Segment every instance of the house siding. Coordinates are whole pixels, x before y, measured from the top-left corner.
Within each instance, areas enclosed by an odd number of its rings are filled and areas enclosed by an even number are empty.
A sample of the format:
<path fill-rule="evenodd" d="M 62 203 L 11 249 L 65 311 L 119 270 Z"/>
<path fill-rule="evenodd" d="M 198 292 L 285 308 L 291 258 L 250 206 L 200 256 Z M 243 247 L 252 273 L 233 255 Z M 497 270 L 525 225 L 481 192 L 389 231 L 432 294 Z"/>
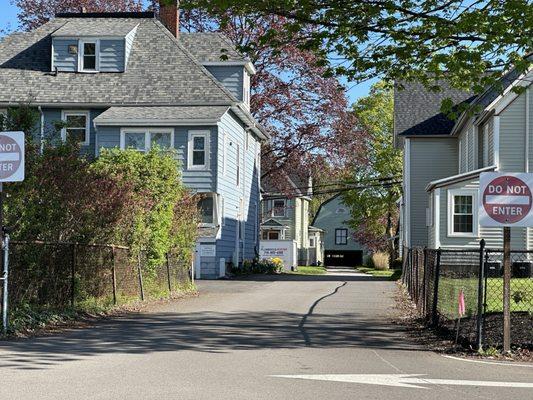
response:
<path fill-rule="evenodd" d="M 405 204 L 409 209 L 410 223 L 411 246 L 423 246 L 427 245 L 428 237 L 428 233 L 426 225 L 426 209 L 428 202 L 428 195 L 425 189 L 428 183 L 434 180 L 443 178 L 457 173 L 457 143 L 455 138 L 410 138 L 410 158 L 409 162 L 410 168 L 409 174 L 410 204 Z"/>
<path fill-rule="evenodd" d="M 246 131 L 242 125 L 230 111 L 222 117 L 218 127 L 218 144 L 221 150 L 218 154 L 218 172 L 217 191 L 224 199 L 224 223 L 221 229 L 220 239 L 217 240 L 217 259 L 224 258 L 227 262 L 231 261 L 235 263 L 254 258 L 256 254 L 259 233 L 257 233 L 259 213 L 256 213 L 256 203 L 259 211 L 259 188 L 260 168 L 257 164 L 255 154 L 260 148 L 260 143 L 257 138 L 250 135 L 248 149 L 246 149 Z M 236 145 L 239 144 L 241 177 L 240 185 L 236 187 L 237 155 Z M 239 258 L 235 259 L 236 251 L 237 224 L 240 223 L 243 231 L 242 239 L 239 243 Z M 242 197 L 244 209 L 241 216 L 240 203 Z M 224 158 L 226 163 L 226 173 L 224 174 L 223 168 Z M 228 136 L 226 141 L 227 145 L 224 149 L 224 135 Z"/>
<path fill-rule="evenodd" d="M 58 71 L 63 72 L 74 72 L 78 70 L 78 54 L 68 54 L 68 45 L 78 45 L 78 39 L 57 39 L 53 38 L 53 64 L 54 70 L 56 67 Z"/>
<path fill-rule="evenodd" d="M 216 66 L 206 66 L 206 69 L 235 96 L 238 100 L 243 101 L 243 80 L 244 66 Z"/>
<path fill-rule="evenodd" d="M 44 137 L 45 141 L 51 144 L 56 144 L 61 142 L 61 131 L 56 129 L 55 124 L 62 121 L 62 111 L 85 111 L 89 112 L 89 145 L 81 145 L 81 153 L 85 155 L 93 157 L 95 154 L 96 131 L 94 127 L 93 121 L 104 109 L 70 109 L 48 108 L 43 108 L 44 122 Z M 34 130 L 35 134 L 35 140 L 40 141 L 40 119 Z"/>
<path fill-rule="evenodd" d="M 100 40 L 100 72 L 119 72 L 124 71 L 125 65 L 125 42 L 122 38 L 122 40 Z"/>
<path fill-rule="evenodd" d="M 350 218 L 349 208 L 342 202 L 341 196 L 336 196 L 321 206 L 311 226 L 324 230 L 323 248 L 327 251 L 332 250 L 349 251 L 356 250 L 365 251 L 365 248 L 359 243 L 355 241 L 353 229 L 347 223 Z M 347 245 L 339 245 L 335 244 L 335 229 L 348 229 L 348 236 Z M 343 210 L 345 212 L 339 212 Z"/>
<path fill-rule="evenodd" d="M 125 67 L 126 47 L 125 39 L 104 39 L 100 41 L 99 63 L 101 72 L 123 72 Z M 79 43 L 77 38 L 69 39 L 63 39 L 53 38 L 53 45 L 54 50 L 53 55 L 53 62 L 54 68 L 61 72 L 78 72 L 78 54 L 68 54 L 68 45 L 74 45 L 78 46 Z M 78 47 L 78 52 L 81 50 Z"/>
<path fill-rule="evenodd" d="M 217 161 L 216 157 L 217 151 L 217 126 L 197 126 L 191 127 L 177 126 L 172 129 L 174 129 L 174 147 L 176 151 L 177 157 L 182 166 L 182 176 L 184 184 L 189 187 L 200 192 L 214 192 L 216 188 L 216 181 Z M 210 131 L 209 152 L 210 164 L 208 170 L 191 170 L 187 168 L 188 162 L 188 135 L 191 130 Z M 97 153 L 102 148 L 111 148 L 120 146 L 120 133 L 121 127 L 111 127 L 99 126 L 97 134 L 96 143 Z M 151 128 L 158 128 L 158 126 L 154 126 Z"/>
<path fill-rule="evenodd" d="M 525 92 L 514 100 L 505 110 L 500 113 L 500 170 L 506 172 L 525 172 L 525 161 L 526 139 L 525 135 L 526 125 L 525 119 L 526 113 L 526 101 Z"/>

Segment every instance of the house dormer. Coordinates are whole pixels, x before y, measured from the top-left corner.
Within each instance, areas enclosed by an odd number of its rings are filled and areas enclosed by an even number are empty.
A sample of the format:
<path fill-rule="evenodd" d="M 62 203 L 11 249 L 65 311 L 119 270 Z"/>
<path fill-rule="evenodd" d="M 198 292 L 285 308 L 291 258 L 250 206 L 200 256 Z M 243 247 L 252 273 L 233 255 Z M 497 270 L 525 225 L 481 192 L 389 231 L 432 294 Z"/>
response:
<path fill-rule="evenodd" d="M 103 19 L 96 19 L 88 22 L 78 19 L 74 19 L 66 23 L 52 34 L 52 58 L 51 63 L 52 71 L 65 72 L 93 73 L 104 72 L 125 72 L 138 23 L 132 20 L 130 24 L 111 24 L 109 20 Z"/>
<path fill-rule="evenodd" d="M 249 109 L 250 103 L 250 83 L 251 77 L 256 71 L 251 61 L 238 51 L 226 36 L 220 33 L 211 33 L 201 32 L 189 33 L 181 32 L 179 36 L 180 41 L 191 54 L 230 92 Z"/>

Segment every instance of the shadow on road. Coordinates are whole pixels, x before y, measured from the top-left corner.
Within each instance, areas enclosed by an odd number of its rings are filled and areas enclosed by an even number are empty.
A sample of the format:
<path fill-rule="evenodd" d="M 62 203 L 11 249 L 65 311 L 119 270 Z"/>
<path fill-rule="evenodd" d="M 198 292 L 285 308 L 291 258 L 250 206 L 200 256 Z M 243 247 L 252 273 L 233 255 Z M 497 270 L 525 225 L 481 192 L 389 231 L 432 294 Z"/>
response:
<path fill-rule="evenodd" d="M 206 311 L 190 313 L 169 312 L 134 314 L 101 321 L 91 328 L 79 329 L 56 335 L 25 340 L 0 342 L 0 368 L 33 369 L 44 369 L 56 364 L 104 354 L 120 353 L 131 354 L 185 350 L 203 352 L 223 353 L 235 350 L 317 348 L 338 348 L 357 347 L 404 350 L 413 350 L 413 344 L 405 340 L 403 329 L 366 310 L 351 313 L 329 314 L 315 313 L 315 307 L 321 301 L 333 295 L 350 281 L 378 281 L 374 277 L 321 275 L 310 276 L 296 275 L 247 277 L 246 281 L 294 280 L 299 281 L 340 281 L 340 286 L 317 300 L 304 315 L 287 311 L 245 312 L 220 312 Z M 235 281 L 222 286 L 219 281 L 218 287 L 234 287 Z"/>
<path fill-rule="evenodd" d="M 203 312 L 190 314 L 167 313 L 163 314 L 135 315 L 104 321 L 92 328 L 75 330 L 61 335 L 1 343 L 0 349 L 8 352 L 0 355 L 0 367 L 9 367 L 25 369 L 46 368 L 48 365 L 100 354 L 115 353 L 140 354 L 154 352 L 186 350 L 205 352 L 225 352 L 233 350 L 242 350 L 313 347 L 318 348 L 331 348 L 354 347 L 398 349 L 411 349 L 408 343 L 398 339 L 402 335 L 397 326 L 383 325 L 383 321 L 372 320 L 356 314 L 323 315 L 319 314 L 309 314 L 302 325 L 302 314 L 281 312 L 245 313 L 226 313 Z"/>

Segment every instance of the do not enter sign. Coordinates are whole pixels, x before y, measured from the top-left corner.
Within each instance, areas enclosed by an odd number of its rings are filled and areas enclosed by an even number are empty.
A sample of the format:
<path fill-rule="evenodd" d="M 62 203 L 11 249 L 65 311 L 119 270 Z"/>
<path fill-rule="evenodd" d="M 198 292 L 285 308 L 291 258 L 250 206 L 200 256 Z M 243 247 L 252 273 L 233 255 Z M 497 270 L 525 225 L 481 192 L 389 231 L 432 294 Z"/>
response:
<path fill-rule="evenodd" d="M 532 226 L 533 218 L 531 211 L 533 200 L 532 190 L 533 184 L 533 174 L 519 173 L 514 174 L 498 173 L 483 173 L 480 177 L 480 194 L 479 221 L 481 226 Z"/>
<path fill-rule="evenodd" d="M 24 180 L 24 153 L 25 149 L 24 144 L 24 132 L 0 132 L 0 182 L 15 182 Z"/>

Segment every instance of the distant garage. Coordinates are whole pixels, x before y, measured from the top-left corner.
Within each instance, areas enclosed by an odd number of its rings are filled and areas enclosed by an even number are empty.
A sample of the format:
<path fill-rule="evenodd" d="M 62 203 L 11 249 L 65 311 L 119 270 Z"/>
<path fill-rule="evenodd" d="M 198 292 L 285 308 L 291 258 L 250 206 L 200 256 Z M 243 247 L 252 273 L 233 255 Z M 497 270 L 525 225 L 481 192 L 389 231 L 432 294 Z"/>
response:
<path fill-rule="evenodd" d="M 324 264 L 327 266 L 358 266 L 362 265 L 365 258 L 368 254 L 368 250 L 360 243 L 356 239 L 355 233 L 348 222 L 351 217 L 349 208 L 344 204 L 340 195 L 336 195 L 322 203 L 318 210 L 313 221 L 312 225 L 323 231 L 324 255 Z"/>
<path fill-rule="evenodd" d="M 344 251 L 338 250 L 325 250 L 325 266 L 359 266 L 363 264 L 363 250 L 348 250 Z"/>

